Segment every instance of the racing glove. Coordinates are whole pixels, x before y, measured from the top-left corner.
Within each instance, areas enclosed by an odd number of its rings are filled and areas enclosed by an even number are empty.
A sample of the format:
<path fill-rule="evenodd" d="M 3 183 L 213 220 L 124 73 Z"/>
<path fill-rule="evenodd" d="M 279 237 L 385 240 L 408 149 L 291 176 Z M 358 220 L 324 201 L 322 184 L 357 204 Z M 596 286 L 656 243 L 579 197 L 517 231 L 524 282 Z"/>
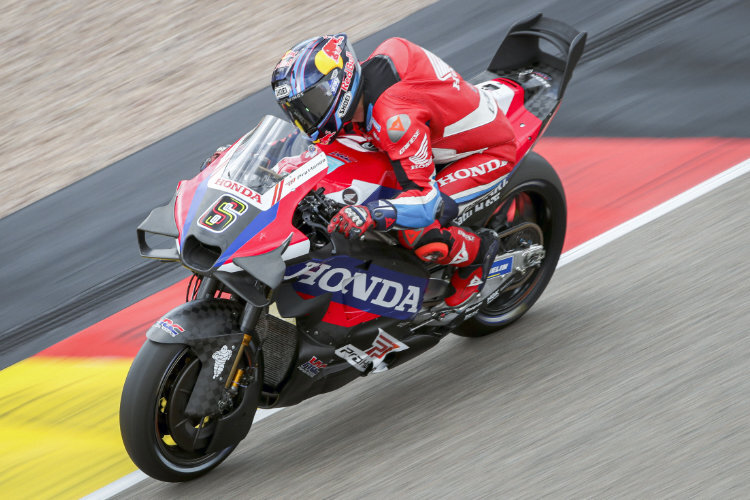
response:
<path fill-rule="evenodd" d="M 372 228 L 376 225 L 368 208 L 362 205 L 355 205 L 342 208 L 332 219 L 327 229 L 330 234 L 336 231 L 340 232 L 347 238 L 358 238 L 364 235 L 366 231 Z"/>

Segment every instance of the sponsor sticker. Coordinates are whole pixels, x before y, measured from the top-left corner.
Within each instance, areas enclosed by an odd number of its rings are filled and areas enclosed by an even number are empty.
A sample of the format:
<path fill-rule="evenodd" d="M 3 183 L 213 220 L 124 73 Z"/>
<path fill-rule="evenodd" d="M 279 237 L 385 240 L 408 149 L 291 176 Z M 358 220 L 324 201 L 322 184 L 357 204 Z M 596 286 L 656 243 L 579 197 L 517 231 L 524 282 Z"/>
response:
<path fill-rule="evenodd" d="M 325 135 L 317 140 L 316 142 L 319 142 L 324 145 L 329 144 L 336 134 L 336 132 L 330 132 Z"/>
<path fill-rule="evenodd" d="M 482 301 L 471 306 L 465 311 L 464 315 L 464 319 L 468 319 L 474 316 L 478 313 L 480 308 L 483 304 Z"/>
<path fill-rule="evenodd" d="M 478 286 L 482 284 L 483 282 L 483 280 L 478 276 L 473 276 L 468 286 L 470 287 L 474 286 Z"/>
<path fill-rule="evenodd" d="M 156 323 L 156 327 L 157 326 L 168 333 L 173 337 L 175 337 L 181 333 L 184 333 L 185 329 L 178 324 L 174 323 L 171 319 L 164 318 Z"/>
<path fill-rule="evenodd" d="M 400 114 L 390 117 L 386 122 L 387 133 L 391 142 L 395 143 L 399 142 L 411 125 L 409 116 L 405 114 Z"/>
<path fill-rule="evenodd" d="M 291 92 L 291 87 L 287 84 L 282 84 L 275 87 L 274 92 L 275 96 L 277 99 L 281 99 L 285 98 L 289 96 Z"/>
<path fill-rule="evenodd" d="M 502 161 L 495 159 L 490 160 L 490 161 L 474 166 L 458 170 L 441 176 L 437 179 L 440 186 L 441 187 L 456 181 L 473 177 L 481 176 L 499 169 L 507 164 L 507 161 Z"/>
<path fill-rule="evenodd" d="M 432 165 L 432 157 L 431 150 L 429 147 L 427 134 L 425 134 L 418 150 L 415 154 L 409 157 L 409 160 L 412 164 L 411 169 L 425 168 Z"/>
<path fill-rule="evenodd" d="M 506 178 L 501 181 L 499 185 L 480 199 L 470 206 L 457 217 L 453 221 L 458 225 L 462 224 L 467 221 L 470 217 L 484 209 L 489 207 L 496 203 L 500 196 L 502 190 L 508 182 Z"/>
<path fill-rule="evenodd" d="M 290 66 L 293 60 L 297 55 L 297 52 L 292 50 L 288 50 L 284 55 L 281 60 L 277 65 L 276 67 L 278 68 L 282 68 Z"/>
<path fill-rule="evenodd" d="M 364 352 L 371 358 L 374 359 L 374 366 L 380 364 L 386 355 L 391 352 L 398 352 L 408 349 L 408 346 L 397 339 L 393 337 L 380 328 L 378 335 L 373 343 L 373 346 Z"/>
<path fill-rule="evenodd" d="M 537 81 L 542 84 L 545 88 L 549 88 L 551 85 L 550 83 L 551 79 L 550 75 L 542 72 L 529 69 L 525 71 L 520 73 L 519 76 L 527 76 Z"/>
<path fill-rule="evenodd" d="M 209 182 L 209 187 L 211 188 L 229 192 L 246 201 L 261 203 L 261 195 L 250 188 L 233 180 L 226 178 L 212 178 Z"/>
<path fill-rule="evenodd" d="M 327 82 L 328 88 L 326 91 L 326 95 L 333 95 L 337 90 L 340 84 L 340 80 L 338 77 L 338 68 L 332 72 L 331 79 Z"/>
<path fill-rule="evenodd" d="M 342 97 L 342 99 L 337 110 L 338 116 L 343 118 L 346 114 L 349 109 L 352 97 L 350 92 L 346 92 Z"/>
<path fill-rule="evenodd" d="M 463 242 L 460 250 L 450 262 L 449 265 L 457 265 L 468 261 L 468 252 L 465 245 L 465 242 Z"/>
<path fill-rule="evenodd" d="M 343 41 L 343 36 L 329 38 L 328 40 L 321 50 L 326 55 L 333 61 L 338 61 L 341 54 L 342 49 L 341 44 Z"/>
<path fill-rule="evenodd" d="M 488 274 L 487 278 L 493 278 L 498 276 L 502 276 L 508 274 L 513 268 L 513 256 L 494 262 Z"/>
<path fill-rule="evenodd" d="M 227 345 L 223 345 L 220 350 L 216 351 L 212 355 L 212 359 L 214 360 L 213 379 L 219 378 L 224 369 L 226 362 L 231 358 L 232 352 Z"/>
<path fill-rule="evenodd" d="M 371 360 L 367 354 L 352 345 L 346 345 L 336 350 L 335 354 L 345 360 L 351 365 L 359 371 L 362 372 L 366 371 Z"/>
<path fill-rule="evenodd" d="M 297 278 L 293 283 L 293 288 L 299 292 L 314 296 L 330 293 L 332 301 L 364 311 L 399 319 L 407 319 L 413 316 L 420 308 L 427 279 L 381 267 L 372 262 L 366 269 L 362 268 L 363 261 L 347 256 L 335 256 L 323 261 L 310 261 L 289 267 L 285 279 Z"/>
<path fill-rule="evenodd" d="M 416 130 L 414 134 L 412 136 L 403 147 L 399 149 L 399 155 L 403 155 L 406 150 L 411 146 L 418 137 L 421 131 L 417 130 Z"/>
<path fill-rule="evenodd" d="M 342 36 L 329 38 L 325 45 L 315 54 L 314 63 L 319 72 L 325 75 L 329 74 L 334 68 L 342 68 L 343 64 L 343 60 L 341 57 L 341 42 L 344 40 Z"/>
<path fill-rule="evenodd" d="M 345 360 L 356 369 L 362 372 L 366 371 L 369 366 L 375 368 L 381 364 L 388 353 L 402 351 L 408 349 L 407 345 L 393 337 L 383 330 L 379 329 L 378 335 L 370 348 L 368 348 L 365 352 L 350 344 L 342 347 L 336 350 L 335 354 Z"/>
<path fill-rule="evenodd" d="M 346 52 L 348 61 L 344 67 L 345 76 L 341 85 L 342 92 L 348 91 L 353 77 L 354 67 L 354 57 L 350 52 Z"/>
<path fill-rule="evenodd" d="M 298 369 L 310 377 L 314 377 L 318 375 L 322 369 L 327 367 L 328 365 L 317 358 L 318 357 L 313 356 L 310 360 L 297 367 Z"/>
<path fill-rule="evenodd" d="M 337 151 L 334 151 L 329 153 L 328 152 L 329 156 L 333 156 L 345 163 L 351 163 L 356 162 L 356 160 L 349 156 L 343 153 L 341 153 Z"/>
<path fill-rule="evenodd" d="M 487 304 L 491 303 L 492 302 L 499 297 L 500 294 L 500 290 L 496 290 L 486 299 L 484 303 Z"/>
<path fill-rule="evenodd" d="M 325 153 L 316 150 L 317 154 L 307 163 L 293 172 L 283 180 L 286 187 L 290 189 L 294 189 L 322 171 L 327 169 L 328 165 Z"/>

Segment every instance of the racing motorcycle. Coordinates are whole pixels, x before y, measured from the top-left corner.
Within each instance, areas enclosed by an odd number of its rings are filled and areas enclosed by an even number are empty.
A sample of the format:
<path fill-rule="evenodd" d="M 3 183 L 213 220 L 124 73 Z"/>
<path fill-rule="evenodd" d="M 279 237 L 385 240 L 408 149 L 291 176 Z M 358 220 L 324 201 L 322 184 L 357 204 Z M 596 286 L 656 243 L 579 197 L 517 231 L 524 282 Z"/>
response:
<path fill-rule="evenodd" d="M 486 70 L 471 81 L 509 118 L 517 136 L 518 164 L 502 183 L 453 213 L 440 216 L 456 225 L 494 228 L 501 244 L 481 292 L 457 308 L 448 307 L 443 299 L 451 294 L 451 266 L 425 263 L 399 244 L 393 233 L 368 232 L 363 239 L 349 240 L 326 231 L 329 222 L 342 206 L 395 196 L 400 188 L 387 157 L 362 137 L 344 134 L 328 146 L 314 145 L 290 123 L 269 115 L 192 179 L 181 181 L 169 205 L 154 209 L 136 230 L 143 257 L 181 263 L 195 274 L 188 287 L 188 301 L 164 315 L 152 327 L 127 376 L 120 404 L 121 437 L 132 460 L 144 473 L 163 481 L 185 481 L 198 477 L 220 464 L 247 435 L 257 409 L 291 406 L 313 396 L 332 391 L 357 378 L 390 369 L 430 349 L 449 333 L 473 338 L 498 331 L 520 318 L 538 299 L 553 274 L 562 249 L 566 226 L 566 204 L 562 184 L 551 165 L 531 149 L 555 114 L 584 47 L 586 35 L 565 24 L 538 14 L 512 26 Z"/>

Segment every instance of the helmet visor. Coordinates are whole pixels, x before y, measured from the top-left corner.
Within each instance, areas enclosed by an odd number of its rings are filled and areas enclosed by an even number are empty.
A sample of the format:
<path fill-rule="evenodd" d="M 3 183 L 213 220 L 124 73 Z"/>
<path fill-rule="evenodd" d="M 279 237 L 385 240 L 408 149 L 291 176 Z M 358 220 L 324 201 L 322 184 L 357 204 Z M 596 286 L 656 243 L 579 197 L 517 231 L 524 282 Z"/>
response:
<path fill-rule="evenodd" d="M 285 92 L 292 93 L 287 83 L 276 86 L 274 90 L 282 108 L 306 135 L 312 135 L 331 111 L 334 100 L 341 81 L 339 77 L 339 70 L 334 70 L 324 77 L 317 83 L 303 92 L 298 94 L 281 97 Z"/>

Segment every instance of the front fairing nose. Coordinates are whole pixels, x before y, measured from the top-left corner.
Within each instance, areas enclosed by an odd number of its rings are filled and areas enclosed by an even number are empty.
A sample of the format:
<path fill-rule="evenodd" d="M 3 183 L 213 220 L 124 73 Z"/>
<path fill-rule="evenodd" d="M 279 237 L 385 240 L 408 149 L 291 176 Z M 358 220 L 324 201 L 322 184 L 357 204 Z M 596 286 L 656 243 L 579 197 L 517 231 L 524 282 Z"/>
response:
<path fill-rule="evenodd" d="M 205 273 L 222 264 L 224 254 L 228 252 L 234 242 L 241 238 L 243 231 L 264 211 L 238 196 L 215 189 L 208 189 L 196 208 L 196 215 L 190 223 L 187 231 L 183 235 L 181 247 L 181 260 L 185 266 L 200 273 Z"/>

